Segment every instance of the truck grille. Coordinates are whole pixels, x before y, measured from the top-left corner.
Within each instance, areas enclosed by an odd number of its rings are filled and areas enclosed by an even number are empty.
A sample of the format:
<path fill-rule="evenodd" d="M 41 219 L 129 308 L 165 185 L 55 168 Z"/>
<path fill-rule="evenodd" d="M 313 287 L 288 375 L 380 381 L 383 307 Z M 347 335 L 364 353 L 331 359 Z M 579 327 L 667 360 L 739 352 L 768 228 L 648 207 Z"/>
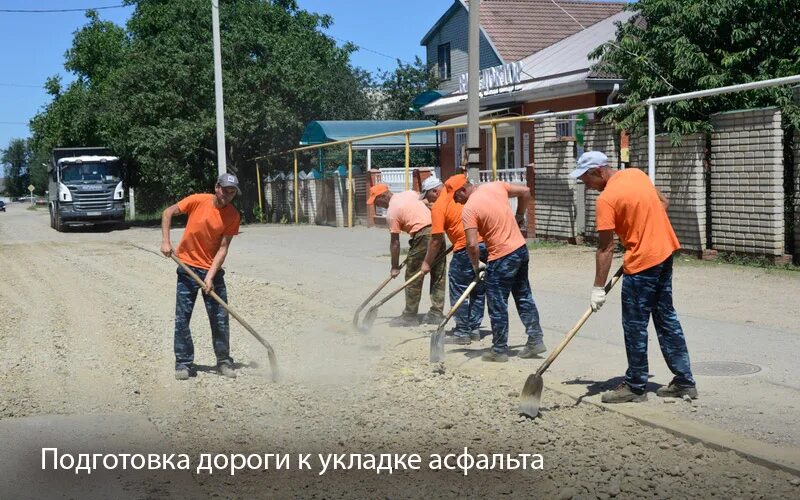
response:
<path fill-rule="evenodd" d="M 78 192 L 75 196 L 74 208 L 78 210 L 88 211 L 109 210 L 112 208 L 113 202 L 113 191 L 108 191 L 104 192 Z"/>

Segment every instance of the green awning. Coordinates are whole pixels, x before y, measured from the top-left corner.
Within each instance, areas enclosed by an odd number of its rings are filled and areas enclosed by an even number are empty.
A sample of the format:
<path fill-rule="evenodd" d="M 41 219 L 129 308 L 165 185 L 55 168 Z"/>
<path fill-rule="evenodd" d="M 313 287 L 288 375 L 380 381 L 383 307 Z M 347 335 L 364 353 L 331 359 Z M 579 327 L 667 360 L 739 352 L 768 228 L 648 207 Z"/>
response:
<path fill-rule="evenodd" d="M 449 93 L 445 92 L 434 90 L 430 90 L 420 94 L 416 96 L 412 102 L 411 107 L 413 110 L 418 111 L 424 106 L 431 103 L 448 94 Z"/>
<path fill-rule="evenodd" d="M 405 142 L 403 131 L 433 126 L 435 122 L 427 120 L 353 120 L 351 121 L 313 121 L 307 124 L 303 135 L 300 141 L 300 146 L 320 144 L 395 131 L 401 132 L 396 135 L 353 142 L 353 148 L 358 149 L 391 149 L 404 148 Z M 437 148 L 437 132 L 434 130 L 410 134 L 410 143 L 412 148 Z"/>

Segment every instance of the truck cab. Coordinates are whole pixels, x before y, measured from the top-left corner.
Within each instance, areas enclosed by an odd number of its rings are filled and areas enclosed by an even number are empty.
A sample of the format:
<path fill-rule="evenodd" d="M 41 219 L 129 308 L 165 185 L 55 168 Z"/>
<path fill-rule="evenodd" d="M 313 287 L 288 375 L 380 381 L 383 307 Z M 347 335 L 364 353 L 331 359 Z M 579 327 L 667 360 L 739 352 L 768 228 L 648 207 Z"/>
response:
<path fill-rule="evenodd" d="M 124 221 L 124 193 L 121 167 L 119 158 L 110 154 L 106 148 L 56 148 L 53 152 L 53 160 L 49 172 L 49 207 L 52 227 L 58 231 L 62 231 L 68 226 L 96 224 L 116 224 Z"/>

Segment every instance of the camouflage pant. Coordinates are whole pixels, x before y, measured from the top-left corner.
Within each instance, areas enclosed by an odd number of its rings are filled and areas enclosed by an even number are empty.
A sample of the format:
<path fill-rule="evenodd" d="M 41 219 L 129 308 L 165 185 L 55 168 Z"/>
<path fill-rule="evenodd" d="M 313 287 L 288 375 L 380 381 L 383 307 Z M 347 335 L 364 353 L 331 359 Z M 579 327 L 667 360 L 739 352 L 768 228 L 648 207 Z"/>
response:
<path fill-rule="evenodd" d="M 493 335 L 493 348 L 496 352 L 505 353 L 508 348 L 508 333 L 509 329 L 508 310 L 508 299 L 509 293 L 513 296 L 520 319 L 525 327 L 529 342 L 537 343 L 542 341 L 543 333 L 539 320 L 538 310 L 533 298 L 528 276 L 529 260 L 529 253 L 527 247 L 523 245 L 512 253 L 498 259 L 488 262 L 486 278 L 486 294 Z"/>
<path fill-rule="evenodd" d="M 470 296 L 462 304 L 454 315 L 456 324 L 454 334 L 460 337 L 468 337 L 471 331 L 479 328 L 483 320 L 486 299 L 485 282 L 481 281 L 475 288 Z M 449 268 L 448 278 L 449 282 L 450 302 L 451 306 L 455 304 L 474 279 L 475 274 L 466 249 L 462 249 L 453 253 Z M 487 253 L 485 245 L 481 243 L 479 247 L 481 261 L 486 261 Z"/>
<path fill-rule="evenodd" d="M 421 269 L 431 236 L 429 226 L 417 232 L 410 242 L 410 247 L 407 255 L 405 279 L 409 279 Z M 445 273 L 446 259 L 444 258 L 432 264 L 430 276 L 430 294 L 431 306 L 430 311 L 442 313 L 444 305 L 445 285 Z M 424 278 L 417 280 L 405 289 L 406 304 L 403 315 L 417 315 L 421 298 Z"/>
<path fill-rule="evenodd" d="M 191 365 L 194 360 L 194 347 L 190 329 L 190 322 L 197 294 L 201 287 L 179 266 L 177 274 L 176 308 L 174 338 L 174 348 L 177 368 Z M 226 310 L 208 295 L 202 295 L 211 327 L 213 347 L 218 363 L 233 363 L 229 353 L 229 318 Z M 214 278 L 214 290 L 223 301 L 227 302 L 227 295 L 224 277 L 224 270 L 220 269 Z M 208 270 L 190 266 L 193 271 L 203 280 Z"/>
<path fill-rule="evenodd" d="M 648 324 L 652 315 L 661 351 L 667 365 L 674 375 L 673 383 L 682 386 L 694 386 L 695 382 L 691 372 L 689 356 L 683 332 L 672 302 L 672 270 L 673 260 L 671 256 L 666 260 L 658 265 L 638 273 L 624 275 L 621 294 L 622 302 L 622 318 L 628 365 L 625 381 L 635 391 L 645 391 L 649 371 L 647 354 Z"/>

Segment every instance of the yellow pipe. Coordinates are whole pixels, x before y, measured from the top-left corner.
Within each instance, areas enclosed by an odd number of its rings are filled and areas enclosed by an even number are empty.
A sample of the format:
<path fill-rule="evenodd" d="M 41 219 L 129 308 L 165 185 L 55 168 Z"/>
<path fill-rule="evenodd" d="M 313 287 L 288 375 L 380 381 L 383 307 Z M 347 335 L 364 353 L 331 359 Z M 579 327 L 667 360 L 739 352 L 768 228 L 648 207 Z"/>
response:
<path fill-rule="evenodd" d="M 319 144 L 300 147 L 285 151 L 253 158 L 251 160 L 260 160 L 265 158 L 287 154 L 291 152 L 298 152 L 318 149 L 350 143 L 356 143 L 367 140 L 388 137 L 438 130 L 449 130 L 466 127 L 467 123 L 463 122 L 446 125 L 440 125 L 401 130 L 351 138 Z M 500 118 L 480 120 L 479 125 L 487 125 L 528 121 L 532 121 L 559 116 L 565 116 L 587 112 L 594 112 L 605 109 L 612 109 L 620 106 L 620 104 L 608 105 L 577 109 L 567 111 L 551 112 Z"/>
<path fill-rule="evenodd" d="M 260 167 L 258 162 L 256 162 L 257 185 L 258 189 L 258 197 L 260 214 L 260 218 L 259 222 L 263 222 L 264 215 L 262 199 L 261 183 L 260 172 Z"/>
<path fill-rule="evenodd" d="M 294 154 L 294 194 L 295 216 L 295 223 L 299 225 L 299 188 L 298 165 L 298 156 L 296 151 Z"/>
<path fill-rule="evenodd" d="M 405 134 L 405 173 L 404 177 L 405 189 L 407 192 L 410 188 L 409 187 L 410 160 L 410 132 L 406 131 Z"/>
<path fill-rule="evenodd" d="M 497 139 L 497 124 L 493 122 L 492 127 L 492 159 L 491 163 L 492 173 L 492 181 L 496 181 L 497 179 L 498 156 Z"/>
<path fill-rule="evenodd" d="M 352 164 L 352 143 L 348 143 L 348 168 L 347 193 L 348 221 L 348 226 L 352 228 L 353 226 L 353 187 Z"/>

